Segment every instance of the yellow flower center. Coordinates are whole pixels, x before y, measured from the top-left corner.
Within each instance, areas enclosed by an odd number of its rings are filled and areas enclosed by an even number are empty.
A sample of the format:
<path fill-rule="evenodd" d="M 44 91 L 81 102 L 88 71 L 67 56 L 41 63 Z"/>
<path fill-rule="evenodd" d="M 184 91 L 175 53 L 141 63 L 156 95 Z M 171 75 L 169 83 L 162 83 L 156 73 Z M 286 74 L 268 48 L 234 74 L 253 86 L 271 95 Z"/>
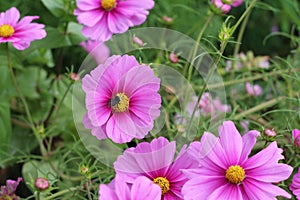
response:
<path fill-rule="evenodd" d="M 232 183 L 237 184 L 241 183 L 245 177 L 245 172 L 243 168 L 238 165 L 232 165 L 234 166 L 230 166 L 226 171 L 226 177 L 228 181 Z"/>
<path fill-rule="evenodd" d="M 113 9 L 114 7 L 115 9 L 116 4 L 116 0 L 102 0 L 101 3 L 102 8 L 106 10 L 107 11 L 109 11 Z"/>
<path fill-rule="evenodd" d="M 0 37 L 8 37 L 12 36 L 14 32 L 14 28 L 12 26 L 5 24 L 3 25 L 1 25 L 0 28 Z"/>
<path fill-rule="evenodd" d="M 111 107 L 113 112 L 124 112 L 128 110 L 129 106 L 129 98 L 123 93 L 118 93 L 111 99 L 110 100 L 109 104 Z"/>
<path fill-rule="evenodd" d="M 153 180 L 154 183 L 159 185 L 162 191 L 162 195 L 163 194 L 167 193 L 170 189 L 170 183 L 166 178 L 162 177 L 158 177 Z"/>

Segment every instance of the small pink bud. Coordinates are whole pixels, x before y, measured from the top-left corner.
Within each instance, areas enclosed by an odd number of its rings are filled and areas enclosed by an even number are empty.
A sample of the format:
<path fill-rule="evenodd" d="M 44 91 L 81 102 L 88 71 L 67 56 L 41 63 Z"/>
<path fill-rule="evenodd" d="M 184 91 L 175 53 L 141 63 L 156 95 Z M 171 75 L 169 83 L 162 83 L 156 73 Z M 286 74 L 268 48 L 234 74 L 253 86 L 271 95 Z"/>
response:
<path fill-rule="evenodd" d="M 45 190 L 48 189 L 50 185 L 48 180 L 44 178 L 37 178 L 35 181 L 35 186 L 37 189 L 43 191 L 41 190 Z"/>
<path fill-rule="evenodd" d="M 133 38 L 133 42 L 139 46 L 139 47 L 143 47 L 144 46 L 144 42 L 138 37 L 134 36 Z"/>
<path fill-rule="evenodd" d="M 80 80 L 80 76 L 77 74 L 73 72 L 70 74 L 70 78 L 74 81 L 76 81 Z"/>
<path fill-rule="evenodd" d="M 264 133 L 267 137 L 276 137 L 276 132 L 272 129 L 266 129 L 265 128 Z"/>
<path fill-rule="evenodd" d="M 162 19 L 164 22 L 171 23 L 173 22 L 173 18 L 167 16 L 163 16 Z"/>
<path fill-rule="evenodd" d="M 172 63 L 177 63 L 179 59 L 177 54 L 176 54 L 172 52 L 171 54 L 170 52 L 169 58 Z"/>

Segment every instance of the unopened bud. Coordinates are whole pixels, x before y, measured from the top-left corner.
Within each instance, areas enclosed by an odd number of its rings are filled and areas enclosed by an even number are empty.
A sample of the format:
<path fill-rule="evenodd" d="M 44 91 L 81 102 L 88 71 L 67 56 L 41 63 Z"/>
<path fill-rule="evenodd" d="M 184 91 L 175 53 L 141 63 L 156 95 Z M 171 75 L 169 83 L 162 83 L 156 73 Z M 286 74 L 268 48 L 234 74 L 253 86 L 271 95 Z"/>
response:
<path fill-rule="evenodd" d="M 37 178 L 35 181 L 35 186 L 38 190 L 42 191 L 48 189 L 50 185 L 48 180 L 44 178 Z"/>

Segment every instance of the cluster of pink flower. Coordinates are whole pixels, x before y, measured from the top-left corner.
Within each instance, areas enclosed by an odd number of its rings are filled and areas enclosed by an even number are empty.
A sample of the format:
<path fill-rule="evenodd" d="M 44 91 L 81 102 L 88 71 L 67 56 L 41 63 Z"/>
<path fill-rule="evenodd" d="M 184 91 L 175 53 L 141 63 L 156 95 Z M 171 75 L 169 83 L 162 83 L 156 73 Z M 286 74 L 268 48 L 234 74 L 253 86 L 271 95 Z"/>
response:
<path fill-rule="evenodd" d="M 249 157 L 251 150 L 256 142 L 256 138 L 261 134 L 254 130 L 247 132 L 242 138 L 232 121 L 225 121 L 219 128 L 219 138 L 208 132 L 204 133 L 200 141 L 192 142 L 188 148 L 186 146 L 182 147 L 175 160 L 176 142 L 169 142 L 166 138 L 160 137 L 149 143 L 145 142 L 139 144 L 134 148 L 130 148 L 124 151 L 123 155 L 119 156 L 117 160 L 114 164 L 116 175 L 115 179 L 108 185 L 101 184 L 99 188 L 99 200 L 110 199 L 118 200 L 125 199 L 208 199 L 275 199 L 277 195 L 287 198 L 291 198 L 291 195 L 279 187 L 273 184 L 288 179 L 294 169 L 286 164 L 278 163 L 278 161 L 283 159 L 282 153 L 282 149 L 278 148 L 276 142 L 272 142 L 269 146 L 251 157 Z M 299 174 L 296 174 L 290 188 L 296 195 L 299 195 Z"/>

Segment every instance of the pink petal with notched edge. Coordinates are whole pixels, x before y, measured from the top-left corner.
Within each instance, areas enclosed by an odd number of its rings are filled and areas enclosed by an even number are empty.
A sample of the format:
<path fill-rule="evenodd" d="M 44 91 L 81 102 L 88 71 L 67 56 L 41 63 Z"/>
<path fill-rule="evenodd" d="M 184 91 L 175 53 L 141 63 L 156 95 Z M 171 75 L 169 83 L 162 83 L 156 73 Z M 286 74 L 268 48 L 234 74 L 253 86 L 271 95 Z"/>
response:
<path fill-rule="evenodd" d="M 206 178 L 199 176 L 198 177 L 196 173 L 197 178 L 192 179 L 185 183 L 182 189 L 182 193 L 184 197 L 184 199 L 188 200 L 197 199 L 205 199 L 216 190 L 216 188 L 220 187 L 225 184 L 226 184 L 226 180 L 220 181 L 220 179 L 211 179 L 210 177 Z M 183 172 L 185 173 L 184 169 Z"/>
<path fill-rule="evenodd" d="M 128 19 L 122 14 L 118 12 L 110 12 L 107 14 L 108 26 L 109 31 L 113 32 L 114 33 L 123 33 L 127 31 L 131 25 L 132 27 L 133 25 L 130 20 L 131 19 Z"/>
<path fill-rule="evenodd" d="M 242 139 L 240 134 L 236 128 L 233 122 L 229 121 L 225 121 L 222 126 L 220 126 L 218 130 L 220 138 L 220 143 L 225 152 L 225 155 L 227 155 L 227 158 L 230 163 L 230 165 L 234 165 L 238 164 L 242 150 Z"/>
<path fill-rule="evenodd" d="M 77 0 L 76 3 L 79 10 L 86 11 L 93 10 L 99 8 L 100 8 L 101 4 L 100 4 L 99 0 L 88 0 L 90 1 L 84 0 Z"/>
<path fill-rule="evenodd" d="M 241 164 L 248 159 L 249 154 L 250 154 L 252 149 L 256 142 L 256 139 L 259 135 L 260 137 L 260 132 L 254 130 L 250 130 L 252 131 L 247 132 L 242 138 L 243 147 L 239 161 Z"/>
<path fill-rule="evenodd" d="M 238 200 L 243 200 L 242 193 L 237 185 L 234 185 L 230 183 L 227 183 L 219 187 L 214 191 L 207 197 L 207 200 L 214 200 L 218 199 L 227 200 L 233 200 L 231 199 Z"/>
<path fill-rule="evenodd" d="M 99 195 L 98 200 L 119 200 L 119 199 L 116 194 L 114 190 L 113 190 L 108 186 L 104 184 L 100 184 L 99 189 Z"/>
<path fill-rule="evenodd" d="M 131 189 L 131 200 L 161 200 L 161 189 L 158 185 L 153 183 L 153 181 L 152 181 L 147 178 L 143 176 L 139 177 L 134 181 L 134 182 Z"/>
<path fill-rule="evenodd" d="M 114 167 L 117 173 L 135 174 L 138 173 L 145 173 L 157 170 L 162 169 L 171 165 L 174 158 L 176 147 L 175 142 L 168 142 L 165 138 L 159 137 L 158 139 L 154 139 L 150 144 L 145 142 L 140 143 L 136 148 L 127 149 L 122 155 L 118 157 L 117 161 L 114 163 Z"/>
<path fill-rule="evenodd" d="M 243 186 L 244 190 L 247 190 L 247 194 L 246 194 L 250 200 L 260 200 L 264 199 L 265 200 L 272 199 L 276 200 L 275 196 L 281 196 L 290 199 L 291 197 L 291 195 L 284 190 L 279 187 L 274 185 L 271 183 L 267 183 L 259 181 L 256 181 L 252 179 L 248 179 L 244 181 L 243 182 Z"/>
<path fill-rule="evenodd" d="M 269 165 L 271 163 L 277 163 L 279 160 L 284 158 L 281 153 L 282 153 L 282 149 L 279 149 L 276 142 L 272 142 L 270 145 L 256 154 L 248 159 L 249 160 L 245 161 L 243 165 L 245 170 L 254 169 L 261 166 L 265 165 Z"/>
<path fill-rule="evenodd" d="M 293 170 L 293 168 L 285 164 L 277 164 L 273 165 L 264 165 L 251 170 L 247 170 L 247 177 L 260 181 L 265 182 L 270 182 L 272 183 L 279 182 L 282 180 L 288 179 L 291 174 Z"/>
<path fill-rule="evenodd" d="M 112 37 L 113 33 L 108 30 L 110 29 L 107 29 L 108 25 L 107 23 L 106 17 L 102 17 L 101 20 L 96 23 L 95 26 L 91 27 L 84 26 L 82 29 L 82 33 L 87 37 L 91 38 L 93 40 L 102 41 L 106 41 Z"/>
<path fill-rule="evenodd" d="M 95 26 L 97 22 L 101 20 L 105 13 L 100 11 L 101 10 L 91 10 L 88 12 L 83 12 L 79 14 L 81 15 L 78 15 L 77 19 L 79 23 L 84 24 L 89 27 L 91 27 Z"/>
<path fill-rule="evenodd" d="M 130 142 L 135 136 L 135 126 L 134 124 L 128 115 L 129 114 L 123 113 L 119 114 L 113 115 L 112 116 L 108 121 L 106 127 L 106 132 L 107 136 L 115 142 L 118 143 Z M 133 129 L 131 132 L 131 128 Z"/>
<path fill-rule="evenodd" d="M 0 13 L 0 25 L 6 24 L 14 26 L 18 21 L 20 17 L 20 12 L 14 7 L 11 8 L 5 12 Z"/>

